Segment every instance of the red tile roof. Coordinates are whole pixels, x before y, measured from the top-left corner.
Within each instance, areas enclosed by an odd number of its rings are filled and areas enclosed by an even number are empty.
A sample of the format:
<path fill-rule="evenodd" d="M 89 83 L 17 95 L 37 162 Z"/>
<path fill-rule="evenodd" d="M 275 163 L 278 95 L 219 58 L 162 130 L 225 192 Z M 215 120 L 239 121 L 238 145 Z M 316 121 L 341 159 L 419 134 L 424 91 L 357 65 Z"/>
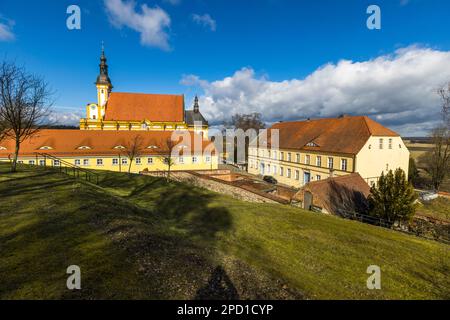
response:
<path fill-rule="evenodd" d="M 313 205 L 325 209 L 332 214 L 338 214 L 339 210 L 356 211 L 363 209 L 367 206 L 367 198 L 370 193 L 370 187 L 362 177 L 357 172 L 343 176 L 335 177 L 309 183 L 300 190 L 294 197 L 295 200 L 304 201 L 304 192 L 307 191 L 313 195 Z"/>
<path fill-rule="evenodd" d="M 345 116 L 340 118 L 329 118 L 292 122 L 283 122 L 275 124 L 270 129 L 279 129 L 279 148 L 284 149 L 315 150 L 320 151 L 351 154 L 357 154 L 368 140 L 370 136 L 389 136 L 387 137 L 399 136 L 397 133 L 385 127 L 366 116 Z M 315 146 L 308 146 L 309 142 Z M 271 130 L 268 131 L 270 136 Z"/>
<path fill-rule="evenodd" d="M 33 156 L 36 152 L 45 153 L 59 157 L 82 156 L 117 155 L 120 150 L 114 148 L 118 146 L 129 147 L 135 137 L 140 136 L 142 150 L 141 155 L 162 154 L 167 153 L 167 139 L 170 138 L 173 132 L 167 131 L 126 131 L 68 130 L 46 129 L 40 131 L 35 135 L 23 142 L 20 149 L 20 156 Z M 187 134 L 186 138 L 190 137 L 190 144 L 191 154 L 197 151 L 194 148 L 196 142 L 198 146 L 198 152 L 206 150 L 213 150 L 214 146 L 212 142 L 203 140 L 201 136 L 187 131 L 174 131 L 180 135 Z M 8 158 L 9 154 L 12 157 L 14 153 L 14 140 L 6 139 L 0 142 L 0 147 L 5 147 L 7 150 L 0 150 L 0 158 Z M 50 150 L 41 150 L 42 147 L 50 147 Z M 147 148 L 150 146 L 157 146 L 157 148 Z M 88 147 L 91 149 L 84 149 L 79 147 Z M 122 155 L 127 150 L 122 150 Z M 181 142 L 181 138 L 175 143 Z M 190 146 L 186 141 L 186 147 Z M 179 150 L 187 150 L 183 148 Z"/>
<path fill-rule="evenodd" d="M 115 121 L 119 120 L 130 121 L 138 121 L 147 120 L 155 122 L 161 121 L 166 122 L 184 122 L 184 95 L 178 95 L 145 94 L 133 93 L 128 93 L 112 92 L 108 100 L 105 113 L 105 120 L 111 120 Z"/>

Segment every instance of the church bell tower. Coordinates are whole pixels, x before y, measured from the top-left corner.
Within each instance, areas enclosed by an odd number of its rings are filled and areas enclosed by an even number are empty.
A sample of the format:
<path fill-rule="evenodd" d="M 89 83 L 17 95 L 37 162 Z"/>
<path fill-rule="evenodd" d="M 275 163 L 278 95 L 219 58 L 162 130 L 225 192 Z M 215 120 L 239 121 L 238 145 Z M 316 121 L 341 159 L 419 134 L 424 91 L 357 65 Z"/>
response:
<path fill-rule="evenodd" d="M 100 72 L 97 78 L 96 84 L 98 97 L 98 119 L 102 119 L 104 115 L 106 103 L 107 103 L 109 96 L 113 87 L 110 79 L 108 74 L 108 70 L 107 59 L 104 52 L 104 47 L 102 44 L 102 53 L 100 58 L 100 62 L 99 69 L 100 67 Z"/>

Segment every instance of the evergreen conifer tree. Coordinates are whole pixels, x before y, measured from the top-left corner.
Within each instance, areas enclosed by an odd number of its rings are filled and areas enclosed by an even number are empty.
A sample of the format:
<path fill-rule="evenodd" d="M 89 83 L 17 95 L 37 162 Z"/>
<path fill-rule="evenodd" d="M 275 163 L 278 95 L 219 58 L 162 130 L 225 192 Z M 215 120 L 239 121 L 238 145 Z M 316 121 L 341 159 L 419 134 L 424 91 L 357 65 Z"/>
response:
<path fill-rule="evenodd" d="M 394 174 L 391 169 L 386 175 L 382 174 L 376 186 L 371 187 L 371 194 L 369 197 L 370 215 L 387 220 L 391 225 L 397 222 L 407 222 L 414 216 L 416 208 L 415 202 L 417 198 L 413 186 L 407 180 L 405 173 L 402 169 L 397 169 Z"/>

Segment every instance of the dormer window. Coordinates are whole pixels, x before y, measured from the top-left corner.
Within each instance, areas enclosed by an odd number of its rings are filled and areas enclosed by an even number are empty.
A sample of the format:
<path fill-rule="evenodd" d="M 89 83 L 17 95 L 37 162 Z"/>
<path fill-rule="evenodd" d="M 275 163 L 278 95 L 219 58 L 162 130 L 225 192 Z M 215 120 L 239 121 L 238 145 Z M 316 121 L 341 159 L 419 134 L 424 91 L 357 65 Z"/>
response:
<path fill-rule="evenodd" d="M 88 146 L 81 146 L 76 149 L 81 150 L 89 150 L 92 148 Z"/>
<path fill-rule="evenodd" d="M 313 142 L 310 142 L 306 144 L 306 146 L 311 147 L 318 147 L 318 145 L 317 144 Z"/>
<path fill-rule="evenodd" d="M 52 150 L 53 148 L 49 146 L 43 146 L 38 149 L 40 150 Z"/>
<path fill-rule="evenodd" d="M 158 147 L 154 145 L 151 145 L 146 148 L 148 149 L 157 149 Z"/>
<path fill-rule="evenodd" d="M 117 145 L 119 146 L 115 146 L 114 149 L 125 149 L 125 147 L 121 145 Z"/>
<path fill-rule="evenodd" d="M 0 150 L 7 150 L 7 148 L 2 146 L 0 146 Z"/>

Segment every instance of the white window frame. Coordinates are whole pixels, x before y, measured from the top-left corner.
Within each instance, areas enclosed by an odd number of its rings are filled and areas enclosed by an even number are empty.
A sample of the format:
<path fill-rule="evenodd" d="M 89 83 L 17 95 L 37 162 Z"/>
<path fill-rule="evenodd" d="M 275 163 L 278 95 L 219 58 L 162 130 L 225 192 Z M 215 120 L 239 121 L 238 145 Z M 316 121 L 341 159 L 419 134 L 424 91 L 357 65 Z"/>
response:
<path fill-rule="evenodd" d="M 83 166 L 89 166 L 89 159 L 83 159 Z"/>
<path fill-rule="evenodd" d="M 113 158 L 112 161 L 112 165 L 114 166 L 118 166 L 119 164 L 119 159 L 117 158 Z"/>
<path fill-rule="evenodd" d="M 327 166 L 329 169 L 333 169 L 334 167 L 334 161 L 333 157 L 328 157 L 327 162 Z"/>
<path fill-rule="evenodd" d="M 74 161 L 74 165 L 79 166 L 81 166 L 81 160 L 79 159 L 75 159 Z"/>
<path fill-rule="evenodd" d="M 322 165 L 322 158 L 321 156 L 317 156 L 316 159 L 316 165 L 317 167 L 321 167 Z"/>
<path fill-rule="evenodd" d="M 137 165 L 141 165 L 142 163 L 142 161 L 140 157 L 137 157 L 135 160 L 135 164 Z"/>
<path fill-rule="evenodd" d="M 98 158 L 97 160 L 96 158 L 96 165 L 99 166 L 103 166 L 103 159 L 102 158 Z"/>
<path fill-rule="evenodd" d="M 124 157 L 122 158 L 121 159 L 121 164 L 124 165 L 128 165 L 128 158 Z"/>
<path fill-rule="evenodd" d="M 305 158 L 305 164 L 310 165 L 311 161 L 311 156 L 310 155 L 306 155 Z"/>
<path fill-rule="evenodd" d="M 348 166 L 348 162 L 347 159 L 341 159 L 341 170 L 343 171 L 347 171 Z"/>

